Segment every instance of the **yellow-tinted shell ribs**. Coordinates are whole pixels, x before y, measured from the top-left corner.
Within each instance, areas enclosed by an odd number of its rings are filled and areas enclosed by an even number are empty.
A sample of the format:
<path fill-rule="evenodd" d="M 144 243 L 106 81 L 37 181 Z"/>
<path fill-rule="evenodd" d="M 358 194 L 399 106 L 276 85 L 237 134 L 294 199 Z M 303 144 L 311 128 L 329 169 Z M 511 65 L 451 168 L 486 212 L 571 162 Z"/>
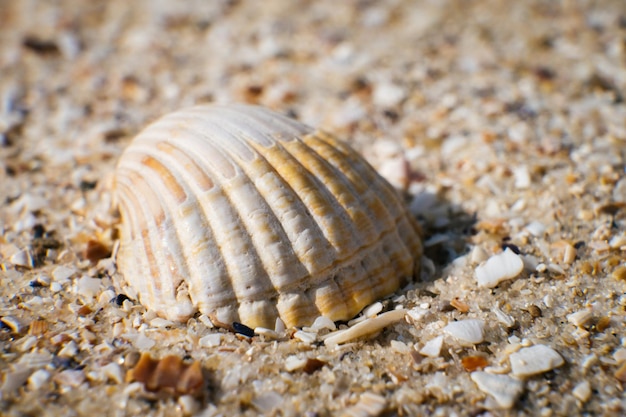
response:
<path fill-rule="evenodd" d="M 198 310 L 225 323 L 239 321 L 251 327 L 272 327 L 279 316 L 287 326 L 306 326 L 320 315 L 336 320 L 349 320 L 367 305 L 395 291 L 418 274 L 422 247 L 419 228 L 395 191 L 367 162 L 348 146 L 330 136 L 263 108 L 248 106 L 198 106 L 170 114 L 150 125 L 134 139 L 119 161 L 115 177 L 115 189 L 122 218 L 121 243 L 117 261 L 124 280 L 121 286 L 130 285 L 146 307 L 171 320 L 184 321 Z"/>

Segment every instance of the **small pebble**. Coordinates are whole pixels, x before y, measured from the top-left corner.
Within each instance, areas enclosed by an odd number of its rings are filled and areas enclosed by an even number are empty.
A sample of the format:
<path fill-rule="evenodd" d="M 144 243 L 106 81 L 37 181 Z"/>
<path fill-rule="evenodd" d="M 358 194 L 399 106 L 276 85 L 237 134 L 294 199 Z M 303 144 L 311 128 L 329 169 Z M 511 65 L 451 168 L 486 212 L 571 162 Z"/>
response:
<path fill-rule="evenodd" d="M 284 397 L 274 391 L 269 391 L 261 394 L 252 400 L 252 404 L 257 411 L 263 414 L 269 414 L 282 404 L 284 401 Z"/>
<path fill-rule="evenodd" d="M 85 380 L 85 373 L 81 370 L 64 370 L 53 377 L 54 382 L 58 384 L 67 386 L 75 388 L 81 385 Z"/>
<path fill-rule="evenodd" d="M 284 364 L 285 368 L 288 372 L 293 372 L 291 371 L 302 369 L 306 365 L 307 359 L 305 358 L 300 358 L 294 355 L 290 356 L 288 356 L 285 360 Z"/>
<path fill-rule="evenodd" d="M 29 367 L 20 367 L 17 369 L 12 369 L 3 371 L 4 377 L 2 384 L 0 386 L 0 393 L 11 393 L 21 387 L 28 379 L 32 373 L 32 369 Z"/>
<path fill-rule="evenodd" d="M 373 96 L 373 100 L 375 105 L 382 107 L 391 107 L 395 106 L 401 102 L 405 97 L 405 89 L 397 85 L 391 83 L 384 82 L 376 84 L 374 89 Z"/>
<path fill-rule="evenodd" d="M 147 350 L 148 350 L 153 347 L 156 343 L 154 340 L 142 333 L 138 333 L 134 339 L 133 345 L 138 349 L 142 351 Z"/>
<path fill-rule="evenodd" d="M 53 279 L 59 283 L 63 283 L 71 277 L 76 271 L 75 269 L 63 266 L 58 266 L 52 270 L 51 275 Z"/>
<path fill-rule="evenodd" d="M 500 407 L 507 409 L 511 409 L 522 392 L 524 388 L 523 382 L 514 378 L 504 375 L 497 375 L 488 373 L 486 372 L 478 371 L 471 374 L 471 378 L 476 384 L 481 391 L 493 397 Z"/>
<path fill-rule="evenodd" d="M 534 236 L 537 237 L 542 237 L 546 230 L 546 226 L 542 224 L 543 223 L 537 221 L 533 221 L 526 226 L 525 229 Z"/>
<path fill-rule="evenodd" d="M 130 299 L 129 298 L 127 295 L 123 294 L 118 294 L 115 298 L 115 303 L 119 306 L 123 306 L 124 302 Z"/>
<path fill-rule="evenodd" d="M 477 371 L 477 370 L 485 368 L 489 365 L 487 359 L 482 356 L 478 356 L 470 355 L 472 356 L 467 356 L 462 359 L 461 363 L 464 369 L 469 372 Z"/>
<path fill-rule="evenodd" d="M 458 340 L 470 344 L 477 344 L 483 342 L 484 338 L 484 323 L 482 320 L 472 319 L 463 320 L 449 323 L 443 330 L 446 333 Z"/>
<path fill-rule="evenodd" d="M 626 235 L 616 235 L 610 239 L 609 244 L 612 249 L 619 249 L 625 247 L 626 247 Z"/>
<path fill-rule="evenodd" d="M 372 393 L 366 392 L 360 395 L 359 400 L 355 405 L 345 410 L 343 414 L 340 415 L 343 417 L 373 417 L 381 415 L 385 409 L 387 403 L 385 397 Z"/>
<path fill-rule="evenodd" d="M 567 315 L 567 320 L 574 325 L 580 327 L 585 326 L 589 322 L 592 317 L 592 311 L 589 309 L 584 309 Z"/>
<path fill-rule="evenodd" d="M 98 292 L 100 288 L 102 281 L 101 279 L 88 277 L 89 276 L 83 276 L 77 282 L 76 292 L 81 296 L 92 299 Z"/>
<path fill-rule="evenodd" d="M 29 268 L 33 268 L 34 264 L 32 256 L 28 249 L 24 249 L 17 252 L 10 257 L 9 260 L 13 265 Z"/>
<path fill-rule="evenodd" d="M 31 389 L 36 390 L 40 388 L 49 380 L 51 376 L 50 372 L 45 370 L 41 369 L 34 372 L 28 379 L 28 385 Z"/>
<path fill-rule="evenodd" d="M 320 360 L 316 358 L 308 358 L 306 361 L 305 366 L 302 368 L 305 373 L 310 374 L 311 374 L 322 368 L 323 366 L 327 365 L 327 362 Z"/>
<path fill-rule="evenodd" d="M 237 322 L 233 322 L 232 325 L 233 329 L 235 332 L 247 337 L 253 337 L 255 333 L 253 329 L 241 323 Z"/>
<path fill-rule="evenodd" d="M 590 383 L 586 379 L 576 385 L 572 391 L 572 394 L 579 400 L 584 403 L 588 401 L 591 397 L 592 392 Z"/>
<path fill-rule="evenodd" d="M 12 316 L 5 316 L 1 318 L 0 317 L 0 322 L 1 322 L 10 329 L 13 333 L 18 334 L 22 332 L 23 326 L 20 321 L 16 317 Z"/>
<path fill-rule="evenodd" d="M 597 364 L 599 359 L 598 359 L 597 355 L 596 355 L 592 353 L 584 357 L 582 361 L 581 362 L 581 368 L 586 371 L 596 364 Z"/>
<path fill-rule="evenodd" d="M 58 282 L 54 282 L 50 284 L 50 289 L 52 293 L 57 293 L 63 290 L 63 285 Z"/>
<path fill-rule="evenodd" d="M 124 379 L 123 377 L 123 373 L 122 369 L 119 364 L 115 363 L 116 362 L 111 362 L 101 368 L 101 372 L 104 377 L 109 380 L 118 384 L 122 383 Z"/>
<path fill-rule="evenodd" d="M 510 355 L 511 366 L 513 375 L 521 377 L 526 377 L 546 372 L 564 365 L 564 361 L 560 354 L 550 347 L 543 345 L 536 345 L 527 348 L 523 348 L 516 352 Z"/>
<path fill-rule="evenodd" d="M 407 311 L 407 316 L 413 323 L 417 323 L 421 322 L 428 312 L 430 305 L 426 303 L 417 307 L 413 308 Z"/>
<path fill-rule="evenodd" d="M 195 415 L 200 409 L 200 405 L 198 401 L 191 395 L 183 395 L 178 398 L 178 403 L 180 406 L 184 416 L 188 416 Z"/>
<path fill-rule="evenodd" d="M 482 248 L 479 246 L 475 246 L 472 250 L 470 257 L 470 263 L 476 265 L 487 260 L 488 259 L 488 255 L 486 251 Z"/>
<path fill-rule="evenodd" d="M 390 345 L 391 349 L 396 352 L 402 354 L 407 354 L 410 352 L 411 348 L 405 343 L 400 341 L 395 340 L 391 340 Z"/>
<path fill-rule="evenodd" d="M 114 291 L 111 289 L 107 289 L 100 294 L 98 298 L 98 303 L 102 305 L 107 304 L 111 302 L 115 299 L 116 295 Z"/>
<path fill-rule="evenodd" d="M 612 274 L 613 279 L 620 281 L 626 281 L 626 266 L 622 266 L 615 269 Z"/>
<path fill-rule="evenodd" d="M 626 361 L 626 348 L 622 348 L 624 347 L 618 349 L 614 352 L 613 357 L 618 364 Z"/>
<path fill-rule="evenodd" d="M 527 189 L 531 184 L 531 177 L 527 165 L 523 165 L 521 166 L 513 168 L 513 173 L 515 180 L 515 187 L 519 189 Z"/>
<path fill-rule="evenodd" d="M 537 318 L 542 317 L 543 314 L 540 308 L 537 306 L 533 304 L 532 304 L 527 307 L 527 309 L 528 313 L 532 316 L 530 317 Z"/>
<path fill-rule="evenodd" d="M 67 358 L 71 358 L 75 357 L 78 351 L 78 347 L 74 341 L 70 340 L 69 342 L 64 345 L 62 349 L 58 352 L 58 356 Z"/>
<path fill-rule="evenodd" d="M 202 347 L 216 347 L 220 345 L 222 340 L 222 334 L 218 333 L 213 333 L 205 336 L 199 339 L 199 345 Z"/>
<path fill-rule="evenodd" d="M 486 262 L 475 269 L 475 274 L 479 287 L 493 288 L 503 281 L 517 277 L 522 272 L 524 265 L 522 258 L 508 248 L 501 253 L 490 257 Z"/>
<path fill-rule="evenodd" d="M 150 320 L 150 323 L 149 321 L 151 327 L 160 328 L 170 327 L 174 325 L 174 322 L 173 322 L 169 320 L 158 317 L 155 318 Z"/>
<path fill-rule="evenodd" d="M 626 382 L 626 362 L 624 362 L 615 372 L 614 374 L 615 378 L 622 382 Z"/>
<path fill-rule="evenodd" d="M 507 328 L 513 328 L 515 325 L 515 319 L 511 316 L 505 313 L 498 307 L 493 307 L 492 311 L 495 315 L 498 322 L 502 324 Z"/>

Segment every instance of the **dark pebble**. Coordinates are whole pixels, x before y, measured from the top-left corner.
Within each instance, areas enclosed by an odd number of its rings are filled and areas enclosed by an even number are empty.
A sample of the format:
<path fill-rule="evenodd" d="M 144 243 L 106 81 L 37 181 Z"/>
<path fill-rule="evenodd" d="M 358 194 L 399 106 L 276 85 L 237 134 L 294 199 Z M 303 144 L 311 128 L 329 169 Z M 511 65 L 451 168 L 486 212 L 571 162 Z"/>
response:
<path fill-rule="evenodd" d="M 255 334 L 253 329 L 241 323 L 237 322 L 233 322 L 232 326 L 235 332 L 243 335 L 247 337 L 253 337 Z"/>
<path fill-rule="evenodd" d="M 118 294 L 115 299 L 115 303 L 119 306 L 123 306 L 122 305 L 126 300 L 130 300 L 130 298 L 124 294 Z"/>

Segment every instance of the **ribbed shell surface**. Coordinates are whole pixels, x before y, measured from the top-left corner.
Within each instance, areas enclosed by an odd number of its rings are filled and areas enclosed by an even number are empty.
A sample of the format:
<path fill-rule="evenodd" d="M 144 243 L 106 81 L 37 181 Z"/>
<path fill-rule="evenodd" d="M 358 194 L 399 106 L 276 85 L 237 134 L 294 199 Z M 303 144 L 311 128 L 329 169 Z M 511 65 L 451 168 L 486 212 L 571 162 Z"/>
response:
<path fill-rule="evenodd" d="M 120 248 L 116 261 L 127 285 L 133 287 L 143 305 L 169 320 L 184 321 L 198 310 L 225 323 L 239 321 L 251 327 L 262 326 L 272 328 L 278 316 L 289 326 L 309 325 L 320 314 L 335 320 L 349 320 L 367 305 L 395 291 L 417 273 L 422 249 L 419 229 L 393 188 L 361 157 L 344 143 L 286 117 L 259 107 L 240 105 L 207 105 L 186 109 L 167 115 L 150 125 L 137 136 L 122 155 L 115 172 L 115 191 L 122 219 Z"/>

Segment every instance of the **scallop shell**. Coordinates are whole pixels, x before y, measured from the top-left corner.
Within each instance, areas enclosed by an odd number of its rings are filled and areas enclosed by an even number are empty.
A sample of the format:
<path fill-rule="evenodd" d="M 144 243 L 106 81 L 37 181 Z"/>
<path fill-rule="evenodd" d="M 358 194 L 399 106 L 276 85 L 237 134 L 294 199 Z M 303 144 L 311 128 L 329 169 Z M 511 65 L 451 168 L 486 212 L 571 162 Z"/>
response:
<path fill-rule="evenodd" d="M 264 108 L 241 105 L 207 105 L 186 109 L 167 115 L 150 125 L 136 137 L 122 155 L 115 172 L 114 188 L 122 219 L 118 267 L 125 280 L 120 286 L 130 285 L 147 308 L 170 320 L 184 321 L 198 310 L 224 323 L 241 322 L 251 327 L 272 327 L 279 316 L 287 326 L 306 326 L 320 315 L 336 321 L 350 319 L 367 305 L 393 292 L 412 279 L 418 270 L 422 247 L 419 228 L 394 189 L 356 152 L 331 136 Z"/>

